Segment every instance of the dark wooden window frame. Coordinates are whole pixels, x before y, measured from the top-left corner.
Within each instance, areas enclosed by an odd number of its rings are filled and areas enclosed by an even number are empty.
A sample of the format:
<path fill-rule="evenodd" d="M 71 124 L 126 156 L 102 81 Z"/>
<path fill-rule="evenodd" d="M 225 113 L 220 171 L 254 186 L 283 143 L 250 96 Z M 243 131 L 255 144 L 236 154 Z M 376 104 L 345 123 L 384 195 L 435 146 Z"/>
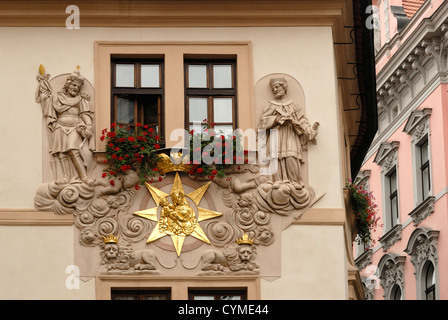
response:
<path fill-rule="evenodd" d="M 235 59 L 184 59 L 184 73 L 185 77 L 184 81 L 185 97 L 185 127 L 188 131 L 191 124 L 193 124 L 189 119 L 189 97 L 207 98 L 207 114 L 208 116 L 207 121 L 210 123 L 215 123 L 218 125 L 232 125 L 234 131 L 237 127 L 237 94 L 236 71 L 237 65 Z M 228 122 L 216 122 L 215 119 L 213 109 L 213 98 L 233 98 L 232 115 L 232 123 Z M 232 65 L 232 88 L 213 88 L 213 65 Z M 189 65 L 207 65 L 207 88 L 190 88 L 188 85 L 189 74 L 188 69 Z"/>
<path fill-rule="evenodd" d="M 113 300 L 117 300 L 117 298 L 121 297 L 130 296 L 134 296 L 138 299 L 135 300 L 146 300 L 145 297 L 150 296 L 159 297 L 161 296 L 165 298 L 160 300 L 171 300 L 171 289 L 165 289 L 161 288 L 153 289 L 116 289 L 112 288 L 111 291 L 111 299 Z"/>
<path fill-rule="evenodd" d="M 391 221 L 390 226 L 391 228 L 395 226 L 397 223 L 397 218 L 399 217 L 398 204 L 399 199 L 398 198 L 398 179 L 396 167 L 394 167 L 387 175 L 389 191 L 389 201 L 390 217 Z M 393 203 L 394 198 L 396 201 L 395 207 L 396 211 L 396 215 L 398 216 L 394 216 Z M 395 175 L 395 185 L 393 190 L 392 188 L 392 176 Z"/>
<path fill-rule="evenodd" d="M 431 188 L 430 166 L 429 159 L 429 142 L 427 138 L 426 138 L 418 145 L 419 149 L 420 157 L 420 169 L 421 187 L 422 201 L 423 201 L 429 196 L 429 192 Z M 425 186 L 424 179 L 425 181 L 424 172 L 426 169 L 427 171 L 427 178 L 428 188 L 426 196 L 425 194 Z M 423 163 L 423 147 L 426 143 L 427 156 L 427 160 Z"/>
<path fill-rule="evenodd" d="M 136 117 L 135 122 L 140 122 L 144 125 L 142 109 L 137 104 L 137 100 L 145 95 L 158 96 L 158 120 L 159 134 L 163 140 L 160 144 L 164 144 L 164 120 L 165 116 L 164 99 L 164 63 L 163 59 L 135 58 L 112 58 L 111 61 L 111 118 L 111 122 L 117 122 L 116 115 L 117 115 L 116 106 L 117 108 L 116 98 L 120 96 L 125 97 L 129 97 L 136 100 L 134 113 Z M 160 69 L 159 76 L 159 88 L 149 88 L 140 86 L 141 77 L 140 66 L 146 64 L 158 64 Z M 134 64 L 134 87 L 115 87 L 116 71 L 116 64 Z"/>
<path fill-rule="evenodd" d="M 433 263 L 431 262 L 430 261 L 430 265 L 427 266 L 425 272 L 425 296 L 426 300 L 429 300 L 428 297 L 430 297 L 432 294 L 432 298 L 431 300 L 435 300 L 436 299 L 435 294 L 435 283 L 428 284 L 428 274 L 431 269 L 432 273 L 432 277 L 430 278 L 434 277 L 435 268 Z"/>
<path fill-rule="evenodd" d="M 218 288 L 209 289 L 199 288 L 189 288 L 188 293 L 188 298 L 189 300 L 193 300 L 195 296 L 214 296 L 214 300 L 220 300 L 219 296 L 241 296 L 241 300 L 247 300 L 247 288 L 238 288 L 228 289 L 222 288 L 224 289 Z"/>

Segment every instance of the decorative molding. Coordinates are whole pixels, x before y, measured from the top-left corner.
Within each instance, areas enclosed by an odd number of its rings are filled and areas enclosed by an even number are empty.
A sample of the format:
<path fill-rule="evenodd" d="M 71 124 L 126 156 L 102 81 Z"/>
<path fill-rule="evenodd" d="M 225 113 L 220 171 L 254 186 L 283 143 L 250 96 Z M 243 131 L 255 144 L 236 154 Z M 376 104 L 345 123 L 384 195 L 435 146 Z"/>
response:
<path fill-rule="evenodd" d="M 379 239 L 379 241 L 382 245 L 383 249 L 383 251 L 386 251 L 401 239 L 402 233 L 402 226 L 401 224 L 397 224 Z"/>
<path fill-rule="evenodd" d="M 403 297 L 405 291 L 404 288 L 404 265 L 406 260 L 406 256 L 400 256 L 396 254 L 385 254 L 380 260 L 378 266 L 380 274 L 380 283 L 384 290 L 384 298 L 387 299 L 389 298 L 392 290 L 395 285 L 399 286 Z"/>
<path fill-rule="evenodd" d="M 439 236 L 439 231 L 434 230 L 427 228 L 416 228 L 413 232 L 409 238 L 407 246 L 404 252 L 411 256 L 411 261 L 415 268 L 414 274 L 417 275 L 427 260 L 431 261 L 436 265 L 438 258 L 438 253 L 437 244 Z"/>
<path fill-rule="evenodd" d="M 409 214 L 411 217 L 415 226 L 419 224 L 431 214 L 434 212 L 434 208 L 435 198 L 434 196 L 430 196 L 419 205 L 411 212 Z"/>
<path fill-rule="evenodd" d="M 424 135 L 428 133 L 429 129 L 429 118 L 433 110 L 429 108 L 424 108 L 426 109 L 412 111 L 404 128 L 402 132 L 405 132 L 412 137 L 412 143 L 417 143 Z"/>
<path fill-rule="evenodd" d="M 375 283 L 374 285 L 375 280 L 370 277 L 361 277 L 364 289 L 365 294 L 364 298 L 366 299 L 364 300 L 374 300 Z"/>
<path fill-rule="evenodd" d="M 240 276 L 232 276 L 222 277 L 218 276 L 172 277 L 159 276 L 155 277 L 150 275 L 133 275 L 107 274 L 96 276 L 96 296 L 97 300 L 111 300 L 111 288 L 164 288 L 171 287 L 171 299 L 176 300 L 188 300 L 188 288 L 211 288 L 218 289 L 222 288 L 243 287 L 247 288 L 247 300 L 257 300 L 261 299 L 260 277 L 248 275 Z"/>
<path fill-rule="evenodd" d="M 369 190 L 369 182 L 371 171 L 372 170 L 363 170 L 359 172 L 355 180 L 355 184 L 358 185 L 362 186 L 364 190 Z"/>
<path fill-rule="evenodd" d="M 17 226 L 72 226 L 74 222 L 74 217 L 71 215 L 57 215 L 53 212 L 48 211 L 46 212 L 38 211 L 34 209 L 0 209 L 0 225 Z"/>
<path fill-rule="evenodd" d="M 367 249 L 369 250 L 366 250 L 359 256 L 355 259 L 355 265 L 360 271 L 362 270 L 372 263 L 373 250 L 371 249 Z"/>
<path fill-rule="evenodd" d="M 382 167 L 382 173 L 385 173 L 391 169 L 397 162 L 397 150 L 399 146 L 400 143 L 397 141 L 394 141 L 390 142 L 384 142 L 381 144 L 374 161 L 376 163 Z"/>

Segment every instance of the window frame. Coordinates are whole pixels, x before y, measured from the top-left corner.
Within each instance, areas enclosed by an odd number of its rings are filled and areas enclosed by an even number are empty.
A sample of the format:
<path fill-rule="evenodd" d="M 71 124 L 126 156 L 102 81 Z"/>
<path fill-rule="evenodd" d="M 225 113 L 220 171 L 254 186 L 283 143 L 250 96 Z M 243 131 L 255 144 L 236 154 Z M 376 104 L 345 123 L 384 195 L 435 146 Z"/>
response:
<path fill-rule="evenodd" d="M 211 56 L 208 58 L 203 58 L 197 59 L 190 57 L 184 59 L 184 76 L 185 106 L 185 121 L 184 125 L 186 130 L 190 131 L 190 126 L 197 124 L 190 121 L 189 116 L 190 114 L 189 97 L 207 98 L 207 117 L 206 119 L 208 123 L 215 123 L 218 125 L 232 125 L 233 132 L 238 126 L 237 122 L 238 114 L 238 110 L 237 103 L 238 99 L 237 94 L 237 62 L 236 58 L 222 59 L 216 59 Z M 232 83 L 232 88 L 213 88 L 213 65 L 231 65 L 232 71 L 231 79 Z M 214 114 L 214 108 L 213 99 L 216 98 L 232 98 L 232 122 L 216 122 Z M 205 88 L 189 87 L 189 65 L 206 65 L 207 87 Z M 206 122 L 201 121 L 201 126 L 206 124 Z"/>
<path fill-rule="evenodd" d="M 188 291 L 188 300 L 195 300 L 194 297 L 197 296 L 214 296 L 214 300 L 223 300 L 218 297 L 222 296 L 239 296 L 242 298 L 239 300 L 247 300 L 247 288 L 234 288 L 230 289 L 222 288 L 211 288 L 207 289 L 203 288 L 189 288 Z"/>
<path fill-rule="evenodd" d="M 388 198 L 387 202 L 389 223 L 388 227 L 391 229 L 399 223 L 400 214 L 399 211 L 399 205 L 398 182 L 398 174 L 396 164 L 386 173 L 385 177 L 387 181 L 387 194 Z M 392 192 L 392 178 L 393 174 L 395 177 L 395 187 Z M 396 211 L 396 216 L 394 216 L 394 211 L 394 206 Z M 396 201 L 395 206 L 393 202 L 394 198 Z"/>
<path fill-rule="evenodd" d="M 422 279 L 425 285 L 424 286 L 424 294 L 425 300 L 436 300 L 436 287 L 435 272 L 435 268 L 434 264 L 430 261 L 427 261 L 422 271 Z M 429 286 L 428 283 L 428 273 L 432 268 L 432 272 L 431 276 L 434 280 Z M 428 295 L 432 294 L 433 299 L 428 299 Z"/>
<path fill-rule="evenodd" d="M 148 95 L 157 97 L 158 125 L 158 134 L 161 138 L 160 144 L 164 146 L 165 144 L 165 128 L 164 121 L 165 117 L 164 98 L 165 94 L 164 85 L 164 58 L 141 58 L 130 55 L 126 57 L 111 57 L 110 65 L 111 67 L 111 81 L 110 86 L 111 102 L 110 115 L 111 123 L 118 123 L 117 114 L 117 98 L 126 96 L 134 100 L 134 124 L 132 125 L 122 123 L 124 125 L 136 128 L 136 124 L 140 122 L 140 123 L 144 124 L 144 117 L 143 108 L 138 104 L 141 104 L 144 96 Z M 117 64 L 134 64 L 134 87 L 116 87 L 116 68 Z M 141 65 L 159 65 L 159 87 L 141 87 Z"/>
<path fill-rule="evenodd" d="M 111 300 L 121 300 L 116 298 L 120 296 L 130 295 L 134 295 L 138 296 L 136 300 L 148 300 L 143 298 L 146 296 L 162 296 L 166 299 L 153 299 L 156 300 L 171 300 L 171 288 L 167 288 L 165 289 L 161 288 L 149 289 L 141 288 L 143 289 L 127 289 L 115 288 L 111 288 Z"/>

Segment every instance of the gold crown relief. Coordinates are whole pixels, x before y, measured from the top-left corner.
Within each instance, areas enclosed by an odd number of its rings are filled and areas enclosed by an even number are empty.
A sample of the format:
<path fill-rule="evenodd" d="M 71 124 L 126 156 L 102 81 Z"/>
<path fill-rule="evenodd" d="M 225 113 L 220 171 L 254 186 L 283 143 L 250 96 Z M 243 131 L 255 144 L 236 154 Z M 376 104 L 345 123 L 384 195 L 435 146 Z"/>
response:
<path fill-rule="evenodd" d="M 118 243 L 119 237 L 112 234 L 111 235 L 104 237 L 103 235 L 103 239 L 105 244 L 112 243 Z"/>
<path fill-rule="evenodd" d="M 243 244 L 247 244 L 251 245 L 253 244 L 255 239 L 251 238 L 249 238 L 248 234 L 245 233 L 242 237 L 236 240 L 236 241 L 238 245 Z"/>

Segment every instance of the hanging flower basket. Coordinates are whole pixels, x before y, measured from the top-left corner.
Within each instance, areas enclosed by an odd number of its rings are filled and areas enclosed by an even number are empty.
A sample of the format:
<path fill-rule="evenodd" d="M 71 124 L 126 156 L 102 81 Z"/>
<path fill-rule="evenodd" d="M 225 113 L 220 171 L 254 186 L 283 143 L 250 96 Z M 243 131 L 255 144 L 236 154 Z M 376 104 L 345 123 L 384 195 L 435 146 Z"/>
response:
<path fill-rule="evenodd" d="M 358 244 L 371 244 L 372 240 L 371 236 L 371 232 L 374 231 L 378 224 L 379 217 L 377 217 L 377 206 L 374 201 L 375 199 L 372 193 L 367 191 L 361 186 L 355 185 L 351 182 L 345 186 L 350 192 L 350 200 L 353 212 L 355 216 L 355 220 L 357 232 L 358 236 L 356 240 Z"/>

